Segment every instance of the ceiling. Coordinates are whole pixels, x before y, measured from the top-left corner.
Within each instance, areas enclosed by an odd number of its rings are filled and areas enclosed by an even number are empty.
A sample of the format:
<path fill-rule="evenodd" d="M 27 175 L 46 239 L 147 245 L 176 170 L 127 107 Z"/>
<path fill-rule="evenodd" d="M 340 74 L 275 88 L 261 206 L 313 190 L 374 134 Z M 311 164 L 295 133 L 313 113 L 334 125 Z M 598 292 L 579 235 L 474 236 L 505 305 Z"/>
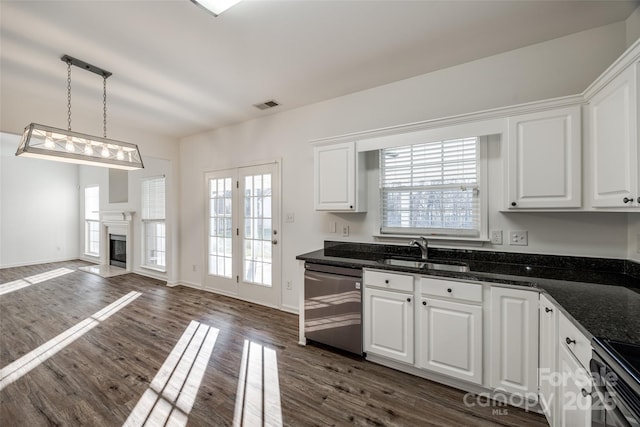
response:
<path fill-rule="evenodd" d="M 66 128 L 66 65 L 59 59 L 64 53 L 113 72 L 107 85 L 109 122 L 176 138 L 325 100 L 573 33 L 626 19 L 640 1 L 525 1 L 416 1 L 245 0 L 216 18 L 187 0 L 132 0 L 0 1 L 0 126 L 3 131 L 18 132 L 31 121 Z M 73 129 L 80 132 L 102 131 L 102 78 L 74 67 L 72 78 Z M 252 105 L 274 99 L 282 105 L 262 112 Z"/>

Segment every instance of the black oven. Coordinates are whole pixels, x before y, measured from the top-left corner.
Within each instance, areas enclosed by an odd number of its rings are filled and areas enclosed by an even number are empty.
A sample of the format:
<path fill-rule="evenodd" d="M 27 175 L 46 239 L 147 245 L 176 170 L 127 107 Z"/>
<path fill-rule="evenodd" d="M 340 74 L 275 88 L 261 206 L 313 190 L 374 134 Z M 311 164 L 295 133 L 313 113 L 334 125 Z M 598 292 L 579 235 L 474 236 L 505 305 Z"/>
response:
<path fill-rule="evenodd" d="M 592 338 L 593 352 L 590 367 L 594 385 L 592 412 L 592 427 L 599 427 L 640 427 L 640 346 L 599 338 Z"/>

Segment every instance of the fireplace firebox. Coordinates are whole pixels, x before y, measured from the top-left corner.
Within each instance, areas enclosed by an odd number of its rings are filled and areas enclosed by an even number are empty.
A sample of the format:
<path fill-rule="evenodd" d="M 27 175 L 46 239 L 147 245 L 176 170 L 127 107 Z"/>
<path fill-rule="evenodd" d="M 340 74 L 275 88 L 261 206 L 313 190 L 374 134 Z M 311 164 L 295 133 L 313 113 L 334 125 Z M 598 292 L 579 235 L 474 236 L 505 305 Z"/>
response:
<path fill-rule="evenodd" d="M 109 260 L 109 264 L 119 267 L 125 268 L 127 267 L 126 260 L 127 262 L 126 244 L 127 238 L 125 235 L 109 234 L 109 252 L 110 256 Z"/>

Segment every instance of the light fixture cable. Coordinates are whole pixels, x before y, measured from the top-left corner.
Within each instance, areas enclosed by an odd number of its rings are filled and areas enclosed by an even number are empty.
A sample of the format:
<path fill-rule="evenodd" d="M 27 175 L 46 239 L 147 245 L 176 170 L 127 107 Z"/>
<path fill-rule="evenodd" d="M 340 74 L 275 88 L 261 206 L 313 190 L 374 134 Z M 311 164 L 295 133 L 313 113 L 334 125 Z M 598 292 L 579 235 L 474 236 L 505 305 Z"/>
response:
<path fill-rule="evenodd" d="M 107 81 L 107 76 L 103 74 L 103 136 L 106 140 L 107 136 L 107 85 L 106 87 Z"/>
<path fill-rule="evenodd" d="M 72 63 L 70 59 L 66 61 L 67 65 L 67 98 L 68 126 L 68 130 L 71 131 L 72 130 L 71 125 L 71 67 Z"/>

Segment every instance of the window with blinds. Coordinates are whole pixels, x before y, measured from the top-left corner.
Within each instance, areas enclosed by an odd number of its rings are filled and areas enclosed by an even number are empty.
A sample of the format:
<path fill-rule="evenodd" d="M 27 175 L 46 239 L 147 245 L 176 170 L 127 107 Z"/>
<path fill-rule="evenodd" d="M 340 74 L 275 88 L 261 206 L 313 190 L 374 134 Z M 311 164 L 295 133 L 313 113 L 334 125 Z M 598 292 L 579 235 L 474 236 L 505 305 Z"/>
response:
<path fill-rule="evenodd" d="M 165 177 L 148 178 L 142 181 L 142 192 L 141 197 L 142 201 L 141 212 L 141 217 L 143 224 L 142 230 L 143 234 L 142 238 L 143 244 L 143 265 L 152 268 L 164 271 L 166 264 L 166 248 L 165 201 Z"/>
<path fill-rule="evenodd" d="M 85 204 L 84 208 L 85 230 L 85 254 L 93 256 L 99 256 L 100 248 L 99 212 L 99 186 L 85 187 Z"/>
<path fill-rule="evenodd" d="M 425 143 L 382 149 L 380 153 L 381 233 L 392 234 L 479 237 L 481 233 L 479 150 L 478 137 Z"/>

